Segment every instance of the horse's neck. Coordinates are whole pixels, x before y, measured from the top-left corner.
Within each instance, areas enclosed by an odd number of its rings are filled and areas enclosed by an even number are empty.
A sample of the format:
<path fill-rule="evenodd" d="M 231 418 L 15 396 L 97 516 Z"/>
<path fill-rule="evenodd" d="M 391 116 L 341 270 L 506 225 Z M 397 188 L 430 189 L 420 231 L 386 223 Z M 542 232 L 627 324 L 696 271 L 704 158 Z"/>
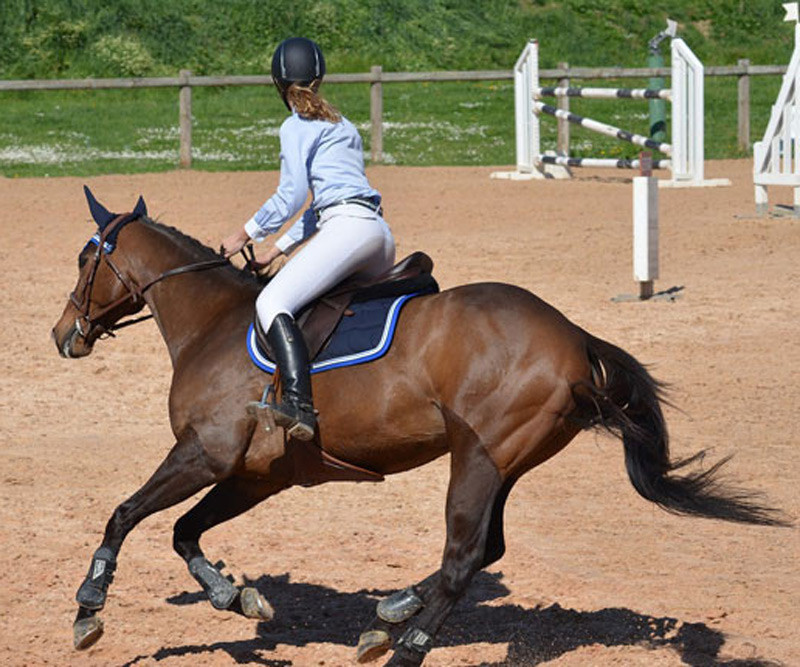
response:
<path fill-rule="evenodd" d="M 233 310 L 246 304 L 252 309 L 254 288 L 245 284 L 231 271 L 222 267 L 190 272 L 160 280 L 145 292 L 145 299 L 158 325 L 167 346 L 174 365 L 182 353 L 198 341 L 208 336 L 213 326 Z M 129 260 L 131 276 L 139 285 L 145 285 L 174 269 L 213 259 L 184 241 L 170 235 L 167 231 L 144 224 L 132 225 L 126 242 L 135 248 L 135 255 Z"/>

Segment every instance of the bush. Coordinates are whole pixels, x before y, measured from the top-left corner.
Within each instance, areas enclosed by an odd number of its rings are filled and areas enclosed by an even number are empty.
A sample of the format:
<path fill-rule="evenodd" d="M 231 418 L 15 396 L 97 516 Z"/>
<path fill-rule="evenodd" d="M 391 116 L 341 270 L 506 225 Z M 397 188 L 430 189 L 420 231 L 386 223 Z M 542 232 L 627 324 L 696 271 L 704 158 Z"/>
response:
<path fill-rule="evenodd" d="M 91 50 L 97 69 L 97 74 L 103 76 L 142 77 L 155 72 L 156 64 L 153 58 L 145 46 L 136 37 L 126 37 L 119 35 L 100 37 L 92 46 Z"/>

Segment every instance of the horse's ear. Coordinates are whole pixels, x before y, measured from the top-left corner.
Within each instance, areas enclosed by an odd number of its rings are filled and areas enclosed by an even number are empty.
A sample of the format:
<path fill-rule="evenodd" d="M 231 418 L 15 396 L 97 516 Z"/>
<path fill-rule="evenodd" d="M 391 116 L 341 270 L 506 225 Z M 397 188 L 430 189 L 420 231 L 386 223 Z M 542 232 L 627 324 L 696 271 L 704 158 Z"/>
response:
<path fill-rule="evenodd" d="M 91 215 L 101 230 L 116 217 L 113 213 L 109 212 L 103 205 L 99 203 L 90 190 L 88 186 L 84 185 L 84 192 L 86 196 Z"/>
<path fill-rule="evenodd" d="M 143 217 L 147 216 L 147 208 L 144 200 L 141 194 L 132 213 L 138 217 Z"/>

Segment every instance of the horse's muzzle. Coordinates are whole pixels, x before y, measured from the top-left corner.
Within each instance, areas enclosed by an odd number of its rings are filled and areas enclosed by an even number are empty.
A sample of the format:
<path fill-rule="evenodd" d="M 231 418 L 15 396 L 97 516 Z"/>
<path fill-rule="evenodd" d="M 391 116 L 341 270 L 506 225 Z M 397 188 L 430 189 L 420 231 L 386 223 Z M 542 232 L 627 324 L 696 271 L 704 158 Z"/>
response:
<path fill-rule="evenodd" d="M 83 335 L 77 322 L 76 322 L 60 337 L 57 326 L 52 331 L 52 336 L 61 357 L 73 359 L 87 356 L 92 352 L 92 347 Z"/>

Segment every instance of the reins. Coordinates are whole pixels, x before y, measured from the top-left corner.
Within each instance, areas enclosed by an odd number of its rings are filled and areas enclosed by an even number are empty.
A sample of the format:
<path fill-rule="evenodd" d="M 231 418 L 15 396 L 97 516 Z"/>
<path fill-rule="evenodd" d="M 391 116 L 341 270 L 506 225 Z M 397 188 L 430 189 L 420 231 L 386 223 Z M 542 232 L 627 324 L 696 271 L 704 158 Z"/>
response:
<path fill-rule="evenodd" d="M 164 272 L 141 287 L 126 279 L 123 274 L 109 256 L 109 252 L 104 252 L 106 240 L 113 230 L 138 218 L 127 214 L 118 216 L 107 225 L 100 234 L 94 259 L 94 264 L 83 291 L 83 295 L 79 302 L 75 292 L 70 294 L 70 299 L 80 314 L 76 321 L 76 328 L 81 335 L 86 336 L 93 326 L 102 328 L 100 336 L 107 335 L 114 337 L 114 331 L 154 318 L 152 313 L 121 322 L 112 324 L 107 327 L 98 322 L 99 318 L 130 299 L 134 304 L 144 299 L 144 295 L 150 288 L 168 278 L 189 273 L 207 270 L 230 264 L 229 260 L 223 257 L 194 263 L 177 267 Z M 104 260 L 127 291 L 126 295 L 105 306 L 93 318 L 89 316 L 92 290 L 101 258 Z M 256 272 L 253 262 L 254 258 L 252 247 L 248 247 L 250 257 L 242 251 L 247 267 Z M 86 323 L 86 330 L 83 326 L 82 320 Z"/>
<path fill-rule="evenodd" d="M 145 292 L 158 283 L 170 277 L 187 273 L 206 270 L 227 264 L 229 264 L 229 260 L 222 258 L 215 260 L 209 260 L 182 266 L 167 271 L 151 281 L 137 291 L 131 291 L 125 298 L 129 298 L 133 297 L 135 301 L 143 298 Z M 105 332 L 113 336 L 113 332 L 124 328 L 153 318 L 153 313 L 148 314 L 111 325 Z"/>

